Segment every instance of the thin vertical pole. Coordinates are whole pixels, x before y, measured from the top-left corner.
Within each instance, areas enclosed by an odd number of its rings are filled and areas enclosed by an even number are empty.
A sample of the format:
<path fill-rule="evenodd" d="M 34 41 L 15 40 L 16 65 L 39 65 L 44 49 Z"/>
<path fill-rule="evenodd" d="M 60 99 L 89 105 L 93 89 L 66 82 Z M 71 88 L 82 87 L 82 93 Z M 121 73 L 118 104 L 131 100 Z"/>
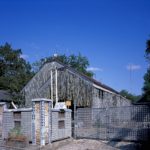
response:
<path fill-rule="evenodd" d="M 56 67 L 55 72 L 56 84 L 56 104 L 58 101 L 58 89 L 57 78 L 58 74 L 57 69 Z"/>
<path fill-rule="evenodd" d="M 51 99 L 53 102 L 53 73 L 51 69 Z M 53 105 L 52 103 L 52 107 L 53 109 Z"/>
<path fill-rule="evenodd" d="M 77 117 L 76 104 L 76 100 L 74 100 L 74 138 L 76 139 L 77 135 L 76 131 L 77 133 Z"/>
<path fill-rule="evenodd" d="M 35 145 L 36 145 L 36 135 L 35 122 L 35 102 L 32 102 L 32 144 Z"/>

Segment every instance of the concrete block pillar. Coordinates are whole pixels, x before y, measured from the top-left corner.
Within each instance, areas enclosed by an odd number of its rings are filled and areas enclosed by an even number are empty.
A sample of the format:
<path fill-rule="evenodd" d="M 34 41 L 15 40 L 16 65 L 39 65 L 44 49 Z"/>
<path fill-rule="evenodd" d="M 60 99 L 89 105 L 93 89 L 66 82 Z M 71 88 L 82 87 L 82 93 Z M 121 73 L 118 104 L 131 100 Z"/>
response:
<path fill-rule="evenodd" d="M 52 100 L 48 99 L 41 98 L 37 99 L 33 99 L 32 102 L 32 141 L 34 145 L 37 144 L 41 144 L 39 145 L 43 146 L 47 143 L 51 143 L 51 119 L 52 121 L 51 116 Z"/>
<path fill-rule="evenodd" d="M 4 123 L 3 118 L 3 114 L 4 110 L 6 110 L 7 109 L 6 104 L 5 102 L 0 102 L 0 138 L 3 138 L 4 137 L 3 132 L 3 121 Z"/>

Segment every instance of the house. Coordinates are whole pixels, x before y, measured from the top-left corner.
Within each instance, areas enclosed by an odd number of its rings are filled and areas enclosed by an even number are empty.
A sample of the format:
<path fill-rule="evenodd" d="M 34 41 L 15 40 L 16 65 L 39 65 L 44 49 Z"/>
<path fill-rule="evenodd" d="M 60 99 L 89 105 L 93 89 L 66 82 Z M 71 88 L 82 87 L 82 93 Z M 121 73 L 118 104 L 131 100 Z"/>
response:
<path fill-rule="evenodd" d="M 72 108 L 74 103 L 77 107 L 85 107 L 100 108 L 118 106 L 128 106 L 130 105 L 130 101 L 124 97 L 121 96 L 117 91 L 110 87 L 97 81 L 96 80 L 85 75 L 79 72 L 72 68 L 67 66 L 56 60 L 54 60 L 54 61 L 46 63 L 40 70 L 27 84 L 21 91 L 24 97 L 26 107 L 31 107 L 31 100 L 37 98 L 45 98 L 52 99 L 54 103 L 59 102 L 66 102 L 66 104 L 69 104 L 70 108 Z"/>
<path fill-rule="evenodd" d="M 10 103 L 12 100 L 12 96 L 11 95 L 8 91 L 4 90 L 0 90 L 0 102 L 6 102 Z"/>

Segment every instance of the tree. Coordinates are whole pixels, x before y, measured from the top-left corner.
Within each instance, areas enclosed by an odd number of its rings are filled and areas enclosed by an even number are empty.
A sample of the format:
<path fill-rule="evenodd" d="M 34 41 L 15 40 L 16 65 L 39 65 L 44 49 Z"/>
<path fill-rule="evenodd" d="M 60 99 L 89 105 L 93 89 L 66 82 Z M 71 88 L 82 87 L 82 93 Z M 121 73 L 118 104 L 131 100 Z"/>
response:
<path fill-rule="evenodd" d="M 143 92 L 144 90 L 143 97 L 144 97 L 146 101 L 150 101 L 150 39 L 148 40 L 147 40 L 146 44 L 145 57 L 148 62 L 148 66 L 147 71 L 144 76 L 144 81 Z"/>
<path fill-rule="evenodd" d="M 82 54 L 77 55 L 71 54 L 73 55 L 66 56 L 64 53 L 63 55 L 59 55 L 55 57 L 53 56 L 48 57 L 44 58 L 39 61 L 35 62 L 33 65 L 33 70 L 36 72 L 38 72 L 45 63 L 50 62 L 53 60 L 57 60 L 68 66 L 73 68 L 78 71 L 90 77 L 91 77 L 95 74 L 93 72 L 89 71 L 87 71 L 87 67 L 89 66 L 89 62 L 87 58 L 86 57 L 81 55 Z"/>
<path fill-rule="evenodd" d="M 31 78 L 33 76 L 33 72 L 31 70 L 31 65 L 22 58 L 21 57 L 22 54 L 21 49 L 18 49 L 14 50 L 11 46 L 10 44 L 6 43 L 4 44 L 6 45 L 0 46 L 0 89 L 7 90 L 14 96 L 16 102 L 19 104 L 22 102 L 17 99 L 17 98 L 20 91 Z"/>
<path fill-rule="evenodd" d="M 134 95 L 130 93 L 126 90 L 121 90 L 120 92 L 120 96 L 121 94 L 124 98 L 125 97 L 130 100 L 134 102 L 140 99 L 141 97 L 141 95 Z"/>

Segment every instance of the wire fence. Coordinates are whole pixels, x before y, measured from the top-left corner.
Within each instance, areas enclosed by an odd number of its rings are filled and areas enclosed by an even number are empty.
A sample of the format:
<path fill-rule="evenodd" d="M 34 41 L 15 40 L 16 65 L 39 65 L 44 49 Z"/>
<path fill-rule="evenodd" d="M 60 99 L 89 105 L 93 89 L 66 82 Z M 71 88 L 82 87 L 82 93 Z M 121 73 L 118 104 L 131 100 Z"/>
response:
<path fill-rule="evenodd" d="M 76 124 L 76 128 L 75 133 L 77 138 L 90 138 L 94 139 L 111 140 L 115 140 L 136 141 L 147 141 L 150 137 L 150 107 L 146 105 L 138 105 L 134 106 L 117 107 L 103 108 L 81 108 L 77 109 Z"/>

